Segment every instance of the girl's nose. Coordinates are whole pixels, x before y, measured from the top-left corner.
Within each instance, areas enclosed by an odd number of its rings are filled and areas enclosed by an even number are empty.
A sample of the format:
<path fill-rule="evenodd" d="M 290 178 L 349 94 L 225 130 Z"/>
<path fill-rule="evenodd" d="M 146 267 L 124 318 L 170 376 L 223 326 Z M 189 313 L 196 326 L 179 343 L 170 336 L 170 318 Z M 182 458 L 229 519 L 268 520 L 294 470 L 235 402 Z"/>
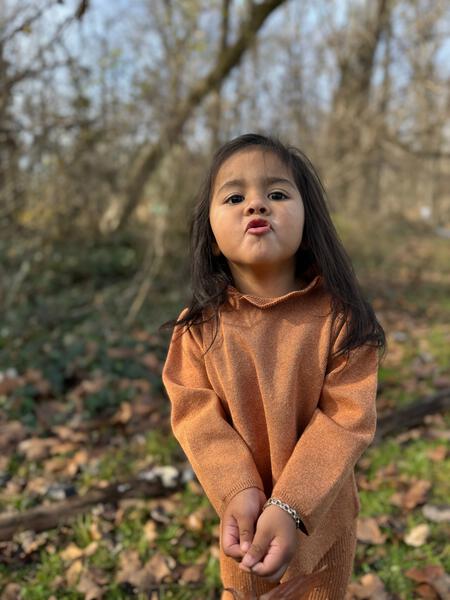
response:
<path fill-rule="evenodd" d="M 252 214 L 257 213 L 266 214 L 270 212 L 269 206 L 265 199 L 258 194 L 249 199 L 246 208 L 246 214 Z"/>

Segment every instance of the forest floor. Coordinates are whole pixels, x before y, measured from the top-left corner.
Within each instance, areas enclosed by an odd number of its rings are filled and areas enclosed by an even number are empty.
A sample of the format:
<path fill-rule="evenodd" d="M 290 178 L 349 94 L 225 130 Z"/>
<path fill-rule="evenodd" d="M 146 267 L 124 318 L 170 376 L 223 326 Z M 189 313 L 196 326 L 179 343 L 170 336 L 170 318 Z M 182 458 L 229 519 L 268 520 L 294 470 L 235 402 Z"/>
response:
<path fill-rule="evenodd" d="M 169 404 L 164 394 L 160 375 L 170 334 L 158 332 L 158 324 L 177 315 L 183 304 L 179 295 L 156 289 L 132 326 L 123 326 L 124 307 L 130 304 L 130 281 L 139 264 L 131 245 L 122 241 L 113 247 L 54 245 L 39 250 L 4 248 L 5 272 L 17 273 L 5 299 L 7 307 L 0 334 L 0 600 L 96 599 L 149 598 L 198 599 L 214 598 L 221 588 L 218 566 L 218 519 L 190 470 L 169 428 Z M 448 599 L 450 564 L 450 455 L 450 414 L 429 414 L 421 424 L 377 442 L 363 455 L 356 468 L 361 501 L 354 575 L 348 594 L 348 599 Z M 430 231 L 388 227 L 375 238 L 363 230 L 340 226 L 359 276 L 388 335 L 388 352 L 380 368 L 378 410 L 380 416 L 444 390 L 450 390 L 450 241 L 438 238 Z M 70 503 L 93 492 L 101 494 L 82 510 Z M 50 512 L 50 522 L 30 513 L 39 506 Z M 70 517 L 56 517 L 69 502 Z M 108 487 L 119 482 L 124 484 L 114 492 Z M 29 263 L 24 275 L 20 276 L 25 259 Z M 160 490 L 154 498 L 148 490 Z M 36 529 L 25 528 L 31 521 Z"/>

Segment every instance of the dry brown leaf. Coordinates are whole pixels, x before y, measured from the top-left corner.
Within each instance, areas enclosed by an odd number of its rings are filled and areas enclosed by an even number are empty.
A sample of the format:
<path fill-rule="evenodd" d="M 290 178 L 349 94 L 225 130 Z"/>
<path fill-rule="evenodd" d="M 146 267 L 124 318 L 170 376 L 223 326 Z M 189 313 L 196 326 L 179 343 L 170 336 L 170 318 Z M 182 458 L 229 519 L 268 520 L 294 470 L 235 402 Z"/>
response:
<path fill-rule="evenodd" d="M 431 487 L 431 482 L 427 480 L 419 480 L 414 482 L 410 488 L 405 494 L 403 504 L 406 509 L 411 509 L 415 508 L 419 504 L 423 504 L 425 501 L 427 493 Z"/>
<path fill-rule="evenodd" d="M 419 547 L 423 545 L 426 541 L 429 535 L 430 531 L 430 527 L 426 524 L 420 524 L 409 531 L 404 537 L 404 542 L 408 545 L 414 547 Z"/>
<path fill-rule="evenodd" d="M 217 560 L 219 560 L 220 556 L 220 550 L 219 545 L 215 544 L 214 544 L 210 546 L 210 552 L 211 556 Z"/>
<path fill-rule="evenodd" d="M 57 456 L 47 460 L 43 463 L 43 468 L 45 473 L 64 473 L 67 466 L 67 458 L 58 456 Z"/>
<path fill-rule="evenodd" d="M 382 544 L 386 541 L 386 536 L 382 534 L 378 525 L 377 521 L 373 518 L 358 518 L 357 523 L 357 539 L 361 542 L 371 544 Z"/>
<path fill-rule="evenodd" d="M 427 480 L 416 480 L 409 488 L 406 492 L 397 492 L 390 497 L 390 502 L 395 505 L 408 510 L 415 508 L 416 506 L 425 502 L 427 493 L 431 487 L 431 482 Z"/>
<path fill-rule="evenodd" d="M 65 549 L 60 552 L 60 557 L 65 561 L 72 561 L 79 558 L 83 556 L 83 549 L 79 547 L 74 543 L 70 543 Z"/>
<path fill-rule="evenodd" d="M 348 587 L 348 592 L 346 597 L 350 600 L 356 599 L 359 600 L 388 600 L 388 596 L 386 592 L 385 587 L 381 579 L 375 574 L 369 573 L 361 577 L 360 581 L 351 583 Z"/>
<path fill-rule="evenodd" d="M 52 430 L 61 440 L 74 442 L 77 443 L 82 443 L 87 441 L 88 437 L 86 433 L 74 430 L 73 428 L 62 425 L 52 426 Z"/>
<path fill-rule="evenodd" d="M 66 580 L 69 587 L 72 587 L 76 585 L 83 570 L 83 565 L 81 560 L 77 559 L 71 564 L 65 573 Z"/>
<path fill-rule="evenodd" d="M 48 532 L 43 532 L 38 534 L 31 530 L 28 530 L 17 533 L 15 538 L 21 545 L 23 552 L 28 555 L 37 550 L 40 546 L 45 546 L 48 540 Z"/>
<path fill-rule="evenodd" d="M 40 477 L 30 478 L 27 482 L 26 487 L 24 491 L 29 495 L 45 495 L 52 482 L 51 479 L 39 476 Z"/>
<path fill-rule="evenodd" d="M 17 388 L 25 385 L 26 381 L 24 377 L 18 375 L 15 369 L 8 369 L 7 371 L 0 374 L 0 395 L 8 395 Z"/>
<path fill-rule="evenodd" d="M 200 484 L 196 481 L 192 479 L 192 480 L 188 481 L 186 485 L 187 490 L 191 493 L 199 496 L 203 496 L 204 492 Z"/>
<path fill-rule="evenodd" d="M 143 567 L 141 563 L 137 552 L 133 551 L 129 551 L 122 554 L 120 558 L 120 566 L 115 580 L 119 583 L 127 582 L 140 591 L 145 591 L 151 584 L 160 583 L 171 574 L 171 570 L 176 566 L 175 560 L 164 556 L 159 553 L 155 553 L 147 562 Z"/>
<path fill-rule="evenodd" d="M 8 583 L 5 588 L 4 588 L 0 597 L 0 600 L 20 600 L 21 594 L 21 585 L 14 583 Z"/>
<path fill-rule="evenodd" d="M 14 447 L 25 439 L 28 433 L 26 429 L 23 424 L 18 421 L 10 421 L 0 426 L 0 449 L 6 449 L 9 445 Z"/>
<path fill-rule="evenodd" d="M 133 415 L 132 405 L 128 402 L 122 402 L 119 408 L 115 414 L 111 417 L 110 422 L 113 424 L 127 424 L 131 419 Z"/>
<path fill-rule="evenodd" d="M 119 567 L 116 574 L 116 583 L 128 583 L 138 588 L 142 579 L 142 565 L 137 551 L 133 550 L 127 550 L 120 553 L 119 558 Z"/>
<path fill-rule="evenodd" d="M 404 573 L 406 577 L 416 582 L 421 583 L 431 583 L 435 579 L 445 574 L 444 569 L 439 565 L 429 565 L 422 568 L 415 567 L 411 568 Z"/>
<path fill-rule="evenodd" d="M 45 458 L 50 455 L 52 447 L 60 441 L 56 438 L 44 438 L 33 437 L 26 439 L 19 443 L 17 448 L 19 453 L 25 455 L 28 460 L 40 460 Z"/>
<path fill-rule="evenodd" d="M 447 454 L 447 447 L 444 445 L 439 445 L 434 448 L 429 450 L 427 453 L 428 458 L 429 458 L 434 461 L 439 462 L 445 459 Z"/>
<path fill-rule="evenodd" d="M 85 600 L 100 600 L 103 598 L 104 592 L 101 587 L 99 587 L 89 572 L 85 572 L 87 573 L 83 573 L 76 588 L 79 592 L 84 594 Z"/>
<path fill-rule="evenodd" d="M 204 508 L 201 508 L 196 511 L 192 513 L 186 518 L 185 523 L 186 528 L 192 531 L 201 531 L 204 527 L 205 518 L 209 515 L 209 510 L 205 510 Z"/>
<path fill-rule="evenodd" d="M 96 553 L 99 545 L 97 541 L 93 541 L 89 544 L 83 550 L 83 554 L 88 557 L 91 556 Z"/>
<path fill-rule="evenodd" d="M 76 443 L 72 442 L 62 442 L 62 443 L 58 440 L 50 449 L 50 454 L 53 455 L 64 454 L 75 451 L 76 450 L 78 446 Z"/>
<path fill-rule="evenodd" d="M 412 568 L 405 572 L 405 576 L 419 583 L 427 583 L 435 590 L 440 600 L 450 600 L 450 576 L 446 574 L 443 568 L 438 565 L 429 565 L 421 569 L 419 568 Z"/>
<path fill-rule="evenodd" d="M 152 520 L 148 520 L 145 525 L 143 529 L 145 538 L 149 543 L 153 542 L 158 536 L 157 528 L 156 523 Z"/>
<path fill-rule="evenodd" d="M 159 553 L 155 553 L 147 562 L 144 567 L 146 578 L 150 578 L 150 583 L 161 583 L 165 578 L 171 574 L 171 570 L 168 564 L 168 558 Z"/>
<path fill-rule="evenodd" d="M 415 593 L 421 598 L 423 598 L 429 600 L 439 600 L 439 597 L 437 593 L 433 588 L 432 586 L 426 583 L 421 584 L 415 588 Z"/>
<path fill-rule="evenodd" d="M 204 565 L 200 564 L 196 564 L 188 567 L 184 570 L 180 579 L 185 583 L 195 583 L 201 581 L 203 577 L 204 569 Z"/>

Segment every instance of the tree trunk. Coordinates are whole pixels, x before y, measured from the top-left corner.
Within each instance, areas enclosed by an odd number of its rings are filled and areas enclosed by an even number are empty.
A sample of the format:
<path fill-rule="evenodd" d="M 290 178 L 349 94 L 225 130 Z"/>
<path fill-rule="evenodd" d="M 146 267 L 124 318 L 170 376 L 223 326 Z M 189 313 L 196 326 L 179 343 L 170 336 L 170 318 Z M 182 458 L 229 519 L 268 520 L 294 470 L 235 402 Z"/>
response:
<path fill-rule="evenodd" d="M 286 1 L 284 0 L 268 0 L 258 4 L 252 4 L 250 13 L 246 21 L 242 24 L 238 38 L 235 43 L 217 58 L 217 62 L 206 76 L 195 84 L 187 94 L 186 99 L 180 105 L 177 115 L 163 130 L 160 140 L 149 149 L 133 177 L 127 191 L 125 205 L 114 230 L 119 230 L 124 227 L 140 202 L 146 184 L 152 174 L 173 144 L 180 136 L 187 121 L 203 99 L 224 80 L 234 67 L 239 64 L 245 52 L 252 44 L 259 30 L 272 12 Z"/>

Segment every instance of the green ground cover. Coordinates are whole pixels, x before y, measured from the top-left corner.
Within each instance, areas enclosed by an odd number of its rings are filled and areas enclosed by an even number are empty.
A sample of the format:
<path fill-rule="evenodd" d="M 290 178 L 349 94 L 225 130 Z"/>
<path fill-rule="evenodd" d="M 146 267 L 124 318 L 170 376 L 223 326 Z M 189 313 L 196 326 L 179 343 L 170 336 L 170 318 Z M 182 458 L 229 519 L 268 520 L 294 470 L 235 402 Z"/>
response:
<path fill-rule="evenodd" d="M 186 296 L 156 284 L 147 303 L 132 326 L 123 324 L 142 254 L 127 234 L 113 243 L 50 245 L 36 253 L 32 247 L 3 247 L 4 269 L 13 278 L 26 258 L 30 263 L 28 273 L 11 294 L 0 331 L 0 509 L 2 514 L 55 503 L 73 494 L 83 495 L 94 486 L 128 479 L 156 465 L 183 464 L 184 456 L 169 430 L 169 405 L 163 393 L 161 371 L 169 336 L 156 330 L 160 322 L 177 315 Z M 163 498 L 128 498 L 115 502 L 98 504 L 59 527 L 38 533 L 22 532 L 0 543 L 0 598 L 19 597 L 26 599 L 150 598 L 150 583 L 165 586 L 164 598 L 206 598 L 221 586 L 218 568 L 218 520 L 197 482 L 192 479 L 181 489 Z M 434 415 L 413 430 L 402 432 L 369 449 L 358 465 L 362 525 L 355 563 L 354 585 L 367 585 L 366 575 L 377 575 L 388 598 L 405 599 L 440 596 L 431 583 L 408 575 L 409 570 L 437 567 L 436 574 L 450 573 L 449 522 L 430 519 L 425 507 L 443 511 L 450 496 L 449 415 Z M 389 350 L 380 370 L 379 413 L 405 405 L 450 386 L 450 281 L 447 262 L 449 242 L 426 232 L 393 223 L 372 240 L 362 228 L 355 230 L 341 224 L 339 228 L 355 261 L 356 269 L 388 333 Z M 419 545 L 410 545 L 408 535 L 425 525 L 428 532 Z"/>

